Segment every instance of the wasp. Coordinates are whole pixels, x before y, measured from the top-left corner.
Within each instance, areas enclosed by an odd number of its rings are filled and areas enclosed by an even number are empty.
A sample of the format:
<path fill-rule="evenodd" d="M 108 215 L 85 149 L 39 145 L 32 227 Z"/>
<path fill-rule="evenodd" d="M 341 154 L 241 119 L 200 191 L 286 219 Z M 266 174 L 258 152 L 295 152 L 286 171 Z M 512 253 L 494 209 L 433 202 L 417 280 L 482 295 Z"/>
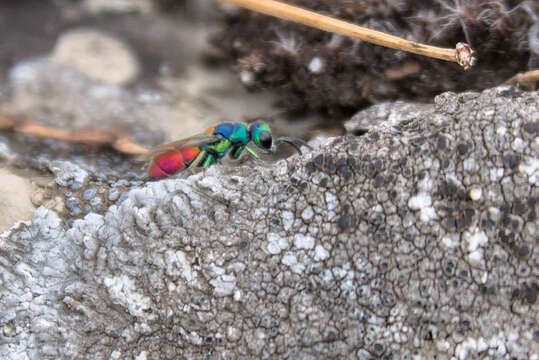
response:
<path fill-rule="evenodd" d="M 173 142 L 158 146 L 152 149 L 144 155 L 144 159 L 152 159 L 149 168 L 149 176 L 155 179 L 162 179 L 170 176 L 183 169 L 192 169 L 198 167 L 207 168 L 216 163 L 228 153 L 232 159 L 238 159 L 245 150 L 256 160 L 260 156 L 248 145 L 251 141 L 260 149 L 269 153 L 274 152 L 277 146 L 283 142 L 291 145 L 301 154 L 300 146 L 309 146 L 301 140 L 288 137 L 280 137 L 274 140 L 270 127 L 266 123 L 256 122 L 249 125 L 242 123 L 223 123 L 209 128 L 203 133 Z"/>

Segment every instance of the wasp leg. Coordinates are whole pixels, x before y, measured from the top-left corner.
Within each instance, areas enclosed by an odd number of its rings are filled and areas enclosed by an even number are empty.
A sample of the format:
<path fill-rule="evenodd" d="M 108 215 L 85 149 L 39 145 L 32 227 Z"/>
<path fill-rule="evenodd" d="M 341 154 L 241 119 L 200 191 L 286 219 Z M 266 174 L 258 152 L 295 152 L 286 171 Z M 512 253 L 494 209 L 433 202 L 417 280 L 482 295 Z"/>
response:
<path fill-rule="evenodd" d="M 206 157 L 207 153 L 206 151 L 201 151 L 193 161 L 189 164 L 188 169 L 192 169 L 198 166 L 203 160 Z"/>
<path fill-rule="evenodd" d="M 212 165 L 215 161 L 214 155 L 208 154 L 204 162 L 203 167 L 203 168 L 207 168 Z"/>
<path fill-rule="evenodd" d="M 245 147 L 246 146 L 239 146 L 241 147 L 237 147 L 233 148 L 231 152 L 230 153 L 230 157 L 233 159 L 238 159 L 241 155 Z"/>
<path fill-rule="evenodd" d="M 253 150 L 248 146 L 245 146 L 245 149 L 256 159 L 260 158 L 259 157 L 259 155 Z"/>

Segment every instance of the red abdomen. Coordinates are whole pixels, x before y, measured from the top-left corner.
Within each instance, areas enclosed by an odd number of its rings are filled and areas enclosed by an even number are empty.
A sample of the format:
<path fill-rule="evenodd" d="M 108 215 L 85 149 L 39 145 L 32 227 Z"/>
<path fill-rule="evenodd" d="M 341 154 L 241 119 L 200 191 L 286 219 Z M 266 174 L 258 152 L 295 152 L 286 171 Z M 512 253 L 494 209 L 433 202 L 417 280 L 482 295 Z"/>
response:
<path fill-rule="evenodd" d="M 193 161 L 200 152 L 198 147 L 185 148 L 187 149 L 169 151 L 171 152 L 161 154 L 155 157 L 149 169 L 149 174 L 152 178 L 159 179 L 165 178 L 188 166 L 191 161 Z"/>

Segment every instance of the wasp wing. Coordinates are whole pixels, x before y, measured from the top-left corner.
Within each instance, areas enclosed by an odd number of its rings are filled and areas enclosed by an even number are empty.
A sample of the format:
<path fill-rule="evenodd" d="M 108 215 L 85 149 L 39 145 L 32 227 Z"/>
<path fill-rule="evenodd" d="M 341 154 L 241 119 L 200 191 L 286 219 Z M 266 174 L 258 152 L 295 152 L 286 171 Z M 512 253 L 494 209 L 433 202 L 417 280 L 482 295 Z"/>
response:
<path fill-rule="evenodd" d="M 194 147 L 198 147 L 205 144 L 209 144 L 217 142 L 221 139 L 213 134 L 202 133 L 202 134 L 195 135 L 190 137 L 157 146 L 151 149 L 146 153 L 140 156 L 140 161 L 147 161 L 152 159 L 159 155 L 167 153 L 173 151 L 180 151 L 187 148 Z"/>

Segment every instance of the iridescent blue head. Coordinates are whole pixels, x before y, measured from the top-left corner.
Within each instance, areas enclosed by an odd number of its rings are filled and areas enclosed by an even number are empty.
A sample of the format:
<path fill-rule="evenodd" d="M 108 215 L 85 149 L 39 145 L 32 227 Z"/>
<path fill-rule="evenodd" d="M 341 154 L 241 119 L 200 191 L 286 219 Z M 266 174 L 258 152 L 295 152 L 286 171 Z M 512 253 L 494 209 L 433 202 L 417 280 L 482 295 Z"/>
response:
<path fill-rule="evenodd" d="M 256 122 L 251 124 L 249 130 L 252 141 L 260 148 L 266 150 L 271 150 L 272 146 L 272 135 L 270 127 L 264 123 Z"/>

